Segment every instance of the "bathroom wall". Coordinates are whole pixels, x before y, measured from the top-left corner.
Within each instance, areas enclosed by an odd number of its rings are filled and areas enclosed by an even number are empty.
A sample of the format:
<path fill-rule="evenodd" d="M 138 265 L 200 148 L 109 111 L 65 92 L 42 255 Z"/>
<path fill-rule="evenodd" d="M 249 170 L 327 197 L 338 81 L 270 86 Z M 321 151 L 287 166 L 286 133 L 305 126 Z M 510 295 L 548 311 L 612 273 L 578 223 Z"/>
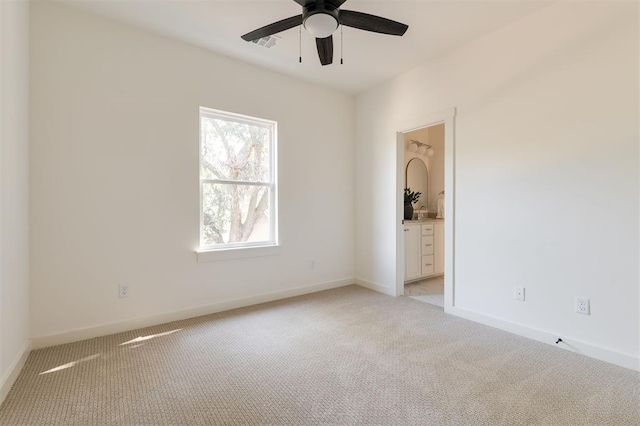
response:
<path fill-rule="evenodd" d="M 428 157 L 429 167 L 430 172 L 429 175 L 429 205 L 428 207 L 430 212 L 437 212 L 437 202 L 438 196 L 444 189 L 444 138 L 445 126 L 444 124 L 428 127 L 428 143 L 433 146 L 434 154 L 432 157 Z"/>
<path fill-rule="evenodd" d="M 409 150 L 409 146 L 411 145 L 411 140 L 416 140 L 427 144 L 428 134 L 428 129 L 424 128 L 405 134 L 405 139 L 404 144 L 405 148 L 404 153 L 404 165 L 405 187 L 407 187 L 407 167 L 410 161 L 416 158 L 425 163 L 428 173 L 430 168 L 428 158 L 427 156 Z M 418 202 L 414 204 L 414 208 L 416 211 L 423 206 L 427 208 L 427 206 L 429 179 L 427 181 L 427 191 L 422 194 Z M 418 188 L 412 187 L 410 189 L 415 192 Z"/>
<path fill-rule="evenodd" d="M 444 190 L 444 124 L 440 124 L 433 126 L 417 130 L 405 134 L 404 166 L 406 175 L 407 164 L 413 159 L 417 158 L 423 161 L 426 165 L 429 173 L 428 186 L 428 194 L 425 194 L 415 206 L 416 209 L 424 205 L 431 213 L 437 212 L 437 200 L 438 194 Z M 410 140 L 414 140 L 431 145 L 434 151 L 434 155 L 430 157 L 409 150 Z"/>

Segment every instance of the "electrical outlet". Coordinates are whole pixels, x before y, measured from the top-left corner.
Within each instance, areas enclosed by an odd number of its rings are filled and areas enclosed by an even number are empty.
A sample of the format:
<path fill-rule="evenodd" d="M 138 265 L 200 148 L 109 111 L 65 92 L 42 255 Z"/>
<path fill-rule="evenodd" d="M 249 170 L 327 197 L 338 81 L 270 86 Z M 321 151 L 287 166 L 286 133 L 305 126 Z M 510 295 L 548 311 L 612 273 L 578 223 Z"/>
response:
<path fill-rule="evenodd" d="M 315 260 L 310 260 L 309 265 L 309 269 L 314 270 L 316 265 L 315 264 Z"/>
<path fill-rule="evenodd" d="M 578 313 L 586 315 L 590 315 L 590 301 L 588 298 L 584 298 L 576 297 L 575 300 L 575 311 Z"/>
<path fill-rule="evenodd" d="M 119 297 L 121 298 L 125 298 L 129 297 L 129 286 L 127 285 L 120 285 L 119 288 Z"/>
<path fill-rule="evenodd" d="M 514 299 L 520 301 L 525 301 L 525 288 L 523 287 L 514 287 Z"/>

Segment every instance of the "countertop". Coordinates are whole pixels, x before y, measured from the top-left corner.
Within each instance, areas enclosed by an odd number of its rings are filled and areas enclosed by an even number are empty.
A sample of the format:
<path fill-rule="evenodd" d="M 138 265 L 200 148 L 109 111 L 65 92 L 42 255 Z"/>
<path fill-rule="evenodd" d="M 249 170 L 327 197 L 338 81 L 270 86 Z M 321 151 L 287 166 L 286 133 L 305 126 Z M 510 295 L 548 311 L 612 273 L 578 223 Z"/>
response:
<path fill-rule="evenodd" d="M 413 220 L 403 220 L 402 224 L 420 224 L 433 223 L 444 222 L 445 218 L 440 219 L 430 218 L 429 219 Z"/>

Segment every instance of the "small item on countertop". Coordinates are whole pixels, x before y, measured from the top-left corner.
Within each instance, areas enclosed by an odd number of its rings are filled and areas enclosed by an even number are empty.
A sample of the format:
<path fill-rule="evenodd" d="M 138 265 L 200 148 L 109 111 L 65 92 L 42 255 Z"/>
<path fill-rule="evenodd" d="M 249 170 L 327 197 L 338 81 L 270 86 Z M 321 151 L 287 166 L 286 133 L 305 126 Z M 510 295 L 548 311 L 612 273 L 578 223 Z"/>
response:
<path fill-rule="evenodd" d="M 437 214 L 436 218 L 441 219 L 445 218 L 444 217 L 444 191 L 443 191 L 439 194 L 437 202 Z"/>

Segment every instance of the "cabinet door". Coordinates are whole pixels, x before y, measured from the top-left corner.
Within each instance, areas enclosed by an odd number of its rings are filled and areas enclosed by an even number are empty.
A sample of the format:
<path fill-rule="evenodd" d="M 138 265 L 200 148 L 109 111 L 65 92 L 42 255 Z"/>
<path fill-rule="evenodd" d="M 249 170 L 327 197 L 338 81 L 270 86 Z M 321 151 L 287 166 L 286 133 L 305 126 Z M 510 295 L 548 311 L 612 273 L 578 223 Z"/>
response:
<path fill-rule="evenodd" d="M 403 235 L 404 233 L 405 262 L 405 280 L 409 280 L 417 278 L 421 275 L 421 264 L 420 241 L 421 236 L 420 231 L 420 226 L 409 226 L 405 225 Z"/>
<path fill-rule="evenodd" d="M 434 226 L 434 273 L 444 273 L 444 223 L 436 223 Z"/>

